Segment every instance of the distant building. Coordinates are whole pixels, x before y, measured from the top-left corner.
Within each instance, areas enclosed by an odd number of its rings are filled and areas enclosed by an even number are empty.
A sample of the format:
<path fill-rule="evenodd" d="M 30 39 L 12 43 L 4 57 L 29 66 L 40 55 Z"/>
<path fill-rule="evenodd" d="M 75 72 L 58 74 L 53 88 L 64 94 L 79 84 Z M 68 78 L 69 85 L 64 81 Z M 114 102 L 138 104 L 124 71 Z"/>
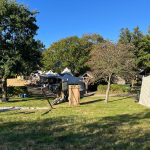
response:
<path fill-rule="evenodd" d="M 94 82 L 94 77 L 91 72 L 88 71 L 81 76 L 82 77 L 86 87 L 86 93 L 88 93 L 88 85 L 93 82 Z"/>
<path fill-rule="evenodd" d="M 118 76 L 114 76 L 116 77 L 113 77 L 113 81 L 111 81 L 115 84 L 123 85 L 127 83 L 126 82 L 125 79 L 122 78 Z"/>

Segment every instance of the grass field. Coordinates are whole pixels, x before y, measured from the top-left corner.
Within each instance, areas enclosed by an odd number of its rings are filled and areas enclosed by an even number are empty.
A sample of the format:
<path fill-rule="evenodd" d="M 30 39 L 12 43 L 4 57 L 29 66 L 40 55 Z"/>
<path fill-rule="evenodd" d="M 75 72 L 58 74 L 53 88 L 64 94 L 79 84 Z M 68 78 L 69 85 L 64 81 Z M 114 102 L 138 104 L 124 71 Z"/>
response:
<path fill-rule="evenodd" d="M 46 114 L 46 110 L 29 110 L 31 111 L 24 110 L 12 111 L 0 112 L 0 149 L 4 150 L 7 149 L 23 149 L 56 150 L 62 149 L 69 150 L 94 150 L 92 149 L 101 150 L 117 149 L 124 150 L 137 150 L 150 149 L 150 109 L 144 107 L 135 102 L 133 98 L 119 97 L 113 97 L 108 104 L 105 104 L 102 97 L 90 97 L 81 99 L 81 105 L 77 107 L 69 107 L 67 103 L 60 104 L 56 106 L 53 110 Z M 12 99 L 12 102 L 6 103 L 0 103 L 0 107 L 7 106 L 14 106 L 47 107 L 48 103 L 40 98 L 31 98 L 27 99 L 23 99 L 23 101 L 19 99 Z"/>

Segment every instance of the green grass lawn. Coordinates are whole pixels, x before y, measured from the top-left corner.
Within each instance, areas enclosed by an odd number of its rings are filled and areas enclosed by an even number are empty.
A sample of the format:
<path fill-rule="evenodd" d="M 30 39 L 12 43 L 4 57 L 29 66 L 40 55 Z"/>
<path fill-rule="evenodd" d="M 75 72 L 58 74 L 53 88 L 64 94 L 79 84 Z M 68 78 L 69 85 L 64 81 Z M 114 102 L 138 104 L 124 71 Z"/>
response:
<path fill-rule="evenodd" d="M 67 103 L 60 104 L 56 106 L 53 110 L 46 114 L 46 110 L 32 110 L 28 111 L 23 110 L 15 111 L 0 112 L 0 149 L 4 150 L 7 149 L 33 149 L 58 150 L 62 149 L 69 150 L 77 150 L 81 149 L 86 150 L 94 150 L 92 149 L 101 150 L 115 149 L 126 150 L 137 150 L 150 149 L 150 109 L 144 107 L 134 102 L 134 99 L 130 98 L 122 97 L 112 97 L 109 103 L 105 104 L 102 97 L 90 97 L 81 99 L 81 105 L 77 107 L 69 107 Z M 8 103 L 0 103 L 0 107 L 7 106 L 20 106 L 47 107 L 48 103 L 40 98 L 29 98 L 22 101 L 19 99 L 13 99 Z"/>

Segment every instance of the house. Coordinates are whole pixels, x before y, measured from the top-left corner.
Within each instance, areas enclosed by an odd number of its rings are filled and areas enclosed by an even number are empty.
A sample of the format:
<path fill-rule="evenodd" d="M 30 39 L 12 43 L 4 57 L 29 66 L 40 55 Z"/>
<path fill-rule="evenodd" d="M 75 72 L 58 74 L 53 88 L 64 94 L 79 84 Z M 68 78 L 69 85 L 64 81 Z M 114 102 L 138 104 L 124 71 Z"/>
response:
<path fill-rule="evenodd" d="M 90 71 L 88 71 L 81 76 L 85 84 L 86 88 L 86 94 L 88 91 L 88 85 L 93 82 L 94 82 L 94 77 Z"/>
<path fill-rule="evenodd" d="M 125 79 L 122 78 L 118 76 L 114 76 L 112 80 L 112 81 L 114 84 L 125 85 L 126 83 Z"/>

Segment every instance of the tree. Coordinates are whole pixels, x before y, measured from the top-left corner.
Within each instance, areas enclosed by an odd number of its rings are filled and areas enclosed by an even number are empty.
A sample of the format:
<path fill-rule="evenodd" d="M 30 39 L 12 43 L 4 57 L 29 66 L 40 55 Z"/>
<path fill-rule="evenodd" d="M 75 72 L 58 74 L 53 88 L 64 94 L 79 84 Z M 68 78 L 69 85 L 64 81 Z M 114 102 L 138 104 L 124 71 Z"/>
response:
<path fill-rule="evenodd" d="M 138 65 L 141 69 L 145 69 L 146 68 L 150 69 L 150 35 L 145 35 L 147 36 L 144 36 L 139 45 L 139 48 L 140 50 L 138 54 L 138 60 L 137 58 Z"/>
<path fill-rule="evenodd" d="M 119 42 L 125 44 L 132 44 L 134 47 L 133 52 L 135 57 L 136 67 L 136 73 L 138 76 L 140 69 L 141 71 L 141 68 L 145 67 L 141 65 L 144 63 L 141 62 L 141 58 L 140 58 L 142 53 L 140 52 L 142 52 L 141 48 L 141 44 L 143 40 L 143 39 L 145 36 L 140 30 L 138 26 L 134 28 L 133 31 L 129 31 L 129 29 L 128 28 L 124 29 L 121 30 Z M 132 86 L 133 86 L 134 81 L 136 77 L 135 76 L 131 76 Z M 144 56 L 144 53 L 143 54 Z"/>
<path fill-rule="evenodd" d="M 52 69 L 53 71 L 60 72 L 66 67 L 69 67 L 72 71 L 74 73 L 80 73 L 84 68 L 89 57 L 89 52 L 91 51 L 87 48 L 89 48 L 89 43 L 83 39 L 81 39 L 76 36 L 72 36 L 61 40 L 52 44 L 43 54 L 43 65 L 46 70 Z"/>
<path fill-rule="evenodd" d="M 99 43 L 104 42 L 104 38 L 100 35 L 95 33 L 91 34 L 85 34 L 82 36 L 82 40 L 83 39 L 89 42 L 90 45 L 98 44 Z"/>
<path fill-rule="evenodd" d="M 141 43 L 144 36 L 142 32 L 140 30 L 138 26 L 134 28 L 132 33 L 128 28 L 123 29 L 125 28 L 121 29 L 120 35 L 119 42 L 123 44 L 130 44 L 134 45 L 133 54 L 134 52 L 135 58 L 136 59 L 138 59 L 140 51 L 140 43 Z M 138 68 L 138 64 L 137 62 L 137 66 Z"/>
<path fill-rule="evenodd" d="M 105 101 L 107 104 L 109 97 L 109 92 L 111 83 L 111 79 L 113 75 L 121 75 L 127 72 L 128 72 L 129 75 L 132 71 L 134 67 L 134 56 L 132 52 L 133 47 L 131 45 L 127 44 L 126 45 L 124 44 L 118 43 L 120 44 L 114 44 L 108 41 L 99 44 L 94 46 L 92 51 L 91 52 L 91 58 L 89 62 L 89 64 L 93 72 L 96 79 L 106 78 L 105 79 L 108 84 L 106 94 Z"/>
<path fill-rule="evenodd" d="M 0 68 L 2 80 L 2 100 L 5 101 L 7 100 L 7 78 L 13 73 L 30 73 L 28 72 L 38 67 L 40 60 L 41 54 L 40 50 L 44 47 L 43 46 L 40 41 L 35 41 L 34 37 L 38 28 L 36 24 L 36 12 L 31 12 L 29 9 L 22 5 L 18 4 L 14 1 L 8 0 L 2 0 L 0 4 L 0 53 L 1 51 L 0 60 Z"/>
<path fill-rule="evenodd" d="M 127 28 L 122 28 L 120 34 L 119 38 L 119 42 L 124 44 L 128 44 L 132 42 L 132 32 L 129 32 L 131 31 Z"/>
<path fill-rule="evenodd" d="M 139 44 L 142 40 L 144 36 L 143 34 L 140 30 L 138 26 L 134 28 L 132 34 L 132 42 L 134 46 L 138 48 L 139 46 Z"/>

